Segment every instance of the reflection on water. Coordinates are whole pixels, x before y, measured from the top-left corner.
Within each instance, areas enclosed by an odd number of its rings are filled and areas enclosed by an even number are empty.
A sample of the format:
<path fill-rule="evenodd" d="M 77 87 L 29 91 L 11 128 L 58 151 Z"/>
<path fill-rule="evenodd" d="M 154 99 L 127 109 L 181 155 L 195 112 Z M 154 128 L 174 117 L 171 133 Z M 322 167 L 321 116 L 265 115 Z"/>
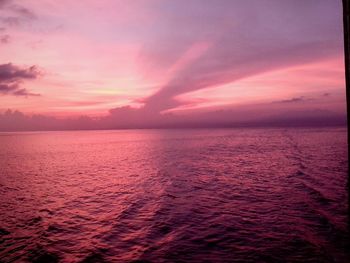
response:
<path fill-rule="evenodd" d="M 208 130 L 147 130 L 5 133 L 0 133 L 0 192 L 2 199 L 0 214 L 0 261 L 69 262 L 131 262 L 135 261 L 170 262 L 346 262 L 348 256 L 345 250 L 347 239 L 347 193 L 346 189 L 347 171 L 347 152 L 346 129 L 238 129 Z"/>

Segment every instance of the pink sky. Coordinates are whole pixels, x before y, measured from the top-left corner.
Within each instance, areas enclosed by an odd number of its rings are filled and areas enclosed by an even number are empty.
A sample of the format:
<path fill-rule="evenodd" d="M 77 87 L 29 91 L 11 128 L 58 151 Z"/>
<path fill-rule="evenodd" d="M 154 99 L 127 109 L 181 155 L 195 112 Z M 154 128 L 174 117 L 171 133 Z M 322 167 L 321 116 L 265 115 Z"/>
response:
<path fill-rule="evenodd" d="M 229 0 L 205 1 L 139 0 L 135 1 L 113 0 L 62 1 L 46 0 L 0 0 L 0 113 L 8 109 L 17 110 L 27 115 L 38 114 L 60 117 L 89 116 L 109 116 L 114 113 L 130 111 L 143 118 L 156 114 L 171 113 L 178 116 L 223 110 L 261 112 L 262 106 L 266 116 L 282 111 L 295 111 L 296 115 L 304 111 L 325 111 L 345 115 L 345 88 L 341 1 L 329 0 L 288 1 L 262 0 L 233 1 Z M 116 118 L 116 122 L 124 120 Z"/>

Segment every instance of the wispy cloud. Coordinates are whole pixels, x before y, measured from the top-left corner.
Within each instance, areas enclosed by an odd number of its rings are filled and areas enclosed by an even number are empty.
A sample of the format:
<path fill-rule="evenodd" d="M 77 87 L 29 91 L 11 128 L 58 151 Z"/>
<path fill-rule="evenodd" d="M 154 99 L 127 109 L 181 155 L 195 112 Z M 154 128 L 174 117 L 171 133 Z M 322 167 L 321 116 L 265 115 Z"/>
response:
<path fill-rule="evenodd" d="M 312 100 L 312 98 L 306 98 L 303 96 L 299 96 L 301 97 L 295 97 L 288 99 L 276 101 L 272 102 L 274 103 L 296 103 L 308 101 Z"/>
<path fill-rule="evenodd" d="M 146 107 L 158 111 L 174 108 L 182 103 L 175 98 L 181 94 L 229 83 L 265 72 L 315 61 L 340 54 L 342 49 L 341 34 L 341 28 L 333 26 L 338 22 L 336 16 L 329 18 L 328 12 L 337 12 L 331 1 L 322 1 L 317 12 L 311 12 L 315 7 L 310 1 L 304 5 L 296 5 L 291 1 L 271 1 L 267 2 L 255 1 L 238 2 L 234 1 L 192 1 L 185 9 L 176 3 L 167 2 L 161 5 L 163 13 L 159 19 L 165 21 L 164 30 L 159 30 L 159 34 L 155 33 L 153 41 L 145 45 L 143 52 L 148 55 L 148 60 L 161 65 L 170 65 L 175 63 L 194 43 L 206 41 L 211 44 L 208 48 L 179 71 L 154 94 L 146 100 Z M 299 19 L 301 13 L 307 16 L 314 23 L 309 23 Z M 165 31 L 165 28 L 172 28 L 176 31 Z M 171 17 L 163 20 L 162 15 Z M 165 47 L 158 51 L 158 46 Z"/>
<path fill-rule="evenodd" d="M 0 44 L 6 44 L 10 42 L 10 36 L 7 34 L 3 35 L 0 35 Z"/>
<path fill-rule="evenodd" d="M 30 9 L 23 6 L 10 0 L 1 0 L 0 3 L 0 10 L 2 14 L 0 18 L 0 20 L 4 26 L 16 26 L 29 21 L 33 20 L 37 18 L 36 14 L 31 10 Z"/>

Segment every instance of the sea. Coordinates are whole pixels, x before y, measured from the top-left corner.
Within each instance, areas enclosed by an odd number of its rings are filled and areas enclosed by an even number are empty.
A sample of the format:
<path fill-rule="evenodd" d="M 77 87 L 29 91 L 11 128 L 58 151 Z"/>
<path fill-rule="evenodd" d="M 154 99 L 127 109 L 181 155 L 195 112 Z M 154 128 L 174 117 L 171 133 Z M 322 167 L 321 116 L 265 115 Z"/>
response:
<path fill-rule="evenodd" d="M 346 127 L 330 128 L 251 128 L 217 129 L 158 129 L 83 131 L 0 132 L 0 262 L 190 262 L 349 262 L 348 195 L 348 152 Z"/>

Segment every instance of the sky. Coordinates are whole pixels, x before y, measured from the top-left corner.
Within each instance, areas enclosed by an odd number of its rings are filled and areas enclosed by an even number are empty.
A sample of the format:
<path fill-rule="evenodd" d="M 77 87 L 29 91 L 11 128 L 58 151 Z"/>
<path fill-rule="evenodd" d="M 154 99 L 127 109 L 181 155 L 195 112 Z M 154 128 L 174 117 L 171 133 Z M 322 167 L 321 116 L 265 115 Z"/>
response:
<path fill-rule="evenodd" d="M 87 0 L 83 1 L 27 0 L 0 0 L 0 130 L 45 129 L 115 128 L 202 125 L 223 125 L 263 123 L 312 124 L 344 122 L 346 113 L 345 83 L 341 0 L 189 0 L 185 1 L 161 0 Z"/>

